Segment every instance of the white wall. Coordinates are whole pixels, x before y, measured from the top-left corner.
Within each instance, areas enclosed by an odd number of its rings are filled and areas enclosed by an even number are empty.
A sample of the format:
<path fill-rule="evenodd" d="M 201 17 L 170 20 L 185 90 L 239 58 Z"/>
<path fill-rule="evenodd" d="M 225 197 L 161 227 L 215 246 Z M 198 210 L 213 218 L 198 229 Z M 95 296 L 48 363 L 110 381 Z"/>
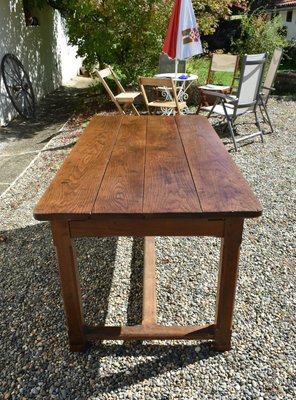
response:
<path fill-rule="evenodd" d="M 292 17 L 292 21 L 288 22 L 286 21 L 287 11 L 288 10 L 278 10 L 280 15 L 282 19 L 283 26 L 287 27 L 287 39 L 290 40 L 296 40 L 296 9 L 292 10 L 289 10 L 293 12 Z"/>
<path fill-rule="evenodd" d="M 58 11 L 53 10 L 50 6 L 38 11 L 37 15 L 40 26 L 26 26 L 22 0 L 0 0 L 0 61 L 5 53 L 13 53 L 20 59 L 30 76 L 37 100 L 49 92 L 50 92 L 77 74 L 81 65 L 81 59 L 76 57 L 76 49 L 67 45 L 67 40 L 65 30 L 64 22 Z M 0 124 L 6 124 L 16 113 L 7 95 L 2 78 L 0 75 Z"/>
<path fill-rule="evenodd" d="M 62 18 L 60 13 L 56 11 L 54 16 L 55 26 L 55 35 L 57 44 L 56 53 L 59 60 L 62 83 L 64 83 L 68 81 L 79 73 L 79 70 L 82 64 L 82 59 L 76 56 L 77 47 L 67 45 L 66 27 L 65 20 Z"/>
<path fill-rule="evenodd" d="M 281 17 L 283 26 L 287 28 L 287 34 L 286 38 L 289 40 L 293 40 L 296 41 L 296 9 L 285 9 L 283 10 L 279 8 L 272 10 L 268 10 L 268 13 L 271 18 L 274 12 L 276 12 Z M 288 22 L 289 21 L 286 21 L 288 11 L 292 11 L 292 21 Z"/>

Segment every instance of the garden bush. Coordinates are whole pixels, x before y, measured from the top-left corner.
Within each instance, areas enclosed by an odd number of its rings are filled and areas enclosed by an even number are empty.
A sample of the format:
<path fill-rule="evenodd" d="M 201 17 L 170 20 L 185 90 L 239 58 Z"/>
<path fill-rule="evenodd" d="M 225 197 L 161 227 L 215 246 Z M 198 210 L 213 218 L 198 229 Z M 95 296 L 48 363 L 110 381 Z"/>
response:
<path fill-rule="evenodd" d="M 285 37 L 285 33 L 283 29 L 282 20 L 279 15 L 270 20 L 268 14 L 261 10 L 257 10 L 250 15 L 244 14 L 241 19 L 241 36 L 233 42 L 232 49 L 232 53 L 239 54 L 241 57 L 245 54 L 267 53 L 268 57 L 271 57 L 275 48 L 284 48 L 288 46 L 289 42 Z"/>

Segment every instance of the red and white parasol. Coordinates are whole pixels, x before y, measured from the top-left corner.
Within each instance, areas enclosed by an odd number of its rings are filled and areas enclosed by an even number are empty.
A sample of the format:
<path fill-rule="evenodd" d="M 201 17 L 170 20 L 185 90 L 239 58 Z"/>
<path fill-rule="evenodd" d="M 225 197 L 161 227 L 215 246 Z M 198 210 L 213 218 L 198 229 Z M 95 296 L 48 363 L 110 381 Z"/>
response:
<path fill-rule="evenodd" d="M 176 73 L 178 60 L 184 60 L 198 54 L 202 53 L 202 49 L 199 32 L 191 0 L 176 0 L 173 9 L 168 28 L 162 52 L 166 54 L 170 58 L 176 60 Z"/>

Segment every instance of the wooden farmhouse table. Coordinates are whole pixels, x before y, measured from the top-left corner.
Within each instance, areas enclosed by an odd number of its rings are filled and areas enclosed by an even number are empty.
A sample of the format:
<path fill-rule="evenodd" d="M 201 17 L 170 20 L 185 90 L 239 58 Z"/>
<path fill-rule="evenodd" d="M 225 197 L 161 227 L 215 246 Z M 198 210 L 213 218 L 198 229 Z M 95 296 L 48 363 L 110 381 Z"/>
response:
<path fill-rule="evenodd" d="M 262 208 L 243 176 L 227 152 L 223 144 L 206 118 L 198 115 L 186 116 L 117 116 L 94 116 L 35 208 L 34 216 L 37 220 L 50 221 L 54 243 L 56 248 L 65 312 L 67 319 L 70 350 L 75 351 L 84 351 L 88 340 L 98 339 L 131 340 L 164 339 L 213 339 L 216 351 L 225 351 L 231 348 L 231 332 L 240 249 L 244 219 L 262 215 Z M 143 311 L 142 324 L 131 326 L 87 326 L 84 321 L 77 264 L 75 259 L 74 238 L 83 237 L 102 237 L 107 236 L 144 236 Z M 215 322 L 206 326 L 165 326 L 157 324 L 156 305 L 156 261 L 154 236 L 211 236 L 221 238 L 221 248 Z"/>

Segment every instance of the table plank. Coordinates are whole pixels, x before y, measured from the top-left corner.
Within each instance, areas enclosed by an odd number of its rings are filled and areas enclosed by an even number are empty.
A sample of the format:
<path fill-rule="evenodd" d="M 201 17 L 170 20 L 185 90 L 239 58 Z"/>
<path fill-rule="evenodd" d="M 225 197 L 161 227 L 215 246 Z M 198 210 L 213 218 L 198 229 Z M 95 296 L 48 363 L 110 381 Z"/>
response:
<path fill-rule="evenodd" d="M 91 213 L 96 196 L 109 161 L 110 155 L 113 149 L 123 116 L 103 117 L 105 116 L 95 116 L 91 121 L 58 172 L 45 193 L 36 206 L 34 210 L 34 217 L 38 220 L 69 219 L 79 219 L 88 218 Z"/>
<path fill-rule="evenodd" d="M 142 213 L 143 203 L 144 170 L 145 164 L 145 154 L 147 118 L 141 117 L 130 116 L 124 118 L 118 134 L 118 137 L 113 151 L 100 189 L 93 209 L 93 217 L 97 214 L 133 214 Z"/>
<path fill-rule="evenodd" d="M 202 116 L 176 116 L 176 120 L 184 146 L 187 157 L 204 216 L 218 215 L 222 216 L 251 217 L 261 216 L 262 212 L 262 207 L 252 191 L 252 190 L 233 160 L 227 152 L 222 142 L 214 130 L 209 124 L 207 118 Z"/>
<path fill-rule="evenodd" d="M 148 120 L 147 131 L 146 159 L 145 172 L 144 202 L 143 211 L 144 214 L 178 213 L 200 213 L 201 209 L 189 167 L 185 156 L 183 147 L 174 117 L 150 116 Z"/>
<path fill-rule="evenodd" d="M 41 220 L 99 218 L 103 216 L 151 216 L 159 218 L 169 216 L 193 216 L 199 218 L 251 217 L 262 215 L 262 208 L 251 189 L 206 118 L 201 116 L 182 116 L 170 117 L 150 116 L 144 117 L 124 116 L 95 116 L 88 126 L 34 210 L 35 218 Z"/>

